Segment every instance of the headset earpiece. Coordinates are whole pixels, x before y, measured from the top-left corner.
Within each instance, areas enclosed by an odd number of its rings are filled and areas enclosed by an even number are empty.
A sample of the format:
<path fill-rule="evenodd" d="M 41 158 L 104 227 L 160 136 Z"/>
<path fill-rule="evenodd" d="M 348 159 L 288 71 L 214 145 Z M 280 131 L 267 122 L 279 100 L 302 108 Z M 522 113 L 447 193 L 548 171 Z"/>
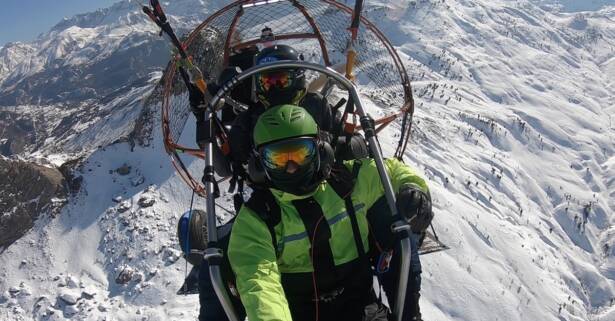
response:
<path fill-rule="evenodd" d="M 318 171 L 322 178 L 328 178 L 330 174 L 335 161 L 335 154 L 333 149 L 329 143 L 325 141 L 321 140 L 318 147 L 320 160 L 319 165 Z"/>
<path fill-rule="evenodd" d="M 256 152 L 252 152 L 248 161 L 248 174 L 250 179 L 252 183 L 257 184 L 264 184 L 268 182 L 267 175 L 259 157 Z"/>

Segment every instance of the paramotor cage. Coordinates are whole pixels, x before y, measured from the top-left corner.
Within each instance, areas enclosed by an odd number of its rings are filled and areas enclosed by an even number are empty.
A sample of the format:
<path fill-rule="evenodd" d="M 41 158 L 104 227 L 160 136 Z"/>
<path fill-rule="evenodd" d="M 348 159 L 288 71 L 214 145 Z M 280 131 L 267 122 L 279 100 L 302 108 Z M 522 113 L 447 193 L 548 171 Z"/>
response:
<path fill-rule="evenodd" d="M 369 20 L 362 16 L 357 38 L 353 42 L 348 29 L 353 17 L 353 9 L 332 0 L 271 0 L 263 1 L 241 0 L 232 3 L 211 15 L 188 35 L 183 44 L 194 65 L 200 68 L 207 83 L 216 83 L 218 77 L 236 51 L 262 44 L 261 31 L 267 27 L 272 30 L 277 43 L 289 44 L 297 49 L 308 62 L 329 66 L 346 63 L 346 53 L 351 44 L 356 54 L 353 67 L 353 74 L 362 94 L 368 96 L 384 109 L 388 115 L 375 120 L 378 131 L 401 116 L 399 141 L 394 157 L 402 158 L 410 137 L 414 105 L 409 77 L 401 60 L 387 38 Z M 186 166 L 191 160 L 186 156 L 204 158 L 204 153 L 194 142 L 194 136 L 181 138 L 191 113 L 187 90 L 176 70 L 181 58 L 176 56 L 163 76 L 162 126 L 165 146 L 178 172 L 193 190 L 201 196 L 206 195 L 203 185 L 198 179 L 202 173 L 202 168 L 192 171 Z M 354 121 L 356 117 L 347 117 L 351 121 L 345 128 L 350 131 L 361 128 Z"/>

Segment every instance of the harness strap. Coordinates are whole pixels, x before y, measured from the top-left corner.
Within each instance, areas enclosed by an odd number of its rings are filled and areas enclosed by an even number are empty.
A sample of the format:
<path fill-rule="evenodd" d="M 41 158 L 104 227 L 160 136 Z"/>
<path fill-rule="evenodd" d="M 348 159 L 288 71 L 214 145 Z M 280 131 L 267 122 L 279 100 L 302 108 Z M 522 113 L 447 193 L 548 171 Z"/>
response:
<path fill-rule="evenodd" d="M 344 199 L 348 196 L 350 196 L 354 187 L 355 179 L 354 175 L 354 171 L 352 172 L 342 163 L 337 163 L 333 165 L 330 176 L 327 180 L 328 183 L 340 198 Z M 355 165 L 360 167 L 360 161 L 355 160 Z"/>
<path fill-rule="evenodd" d="M 336 272 L 337 271 L 333 256 L 333 253 L 329 242 L 332 236 L 331 230 L 320 205 L 312 196 L 304 199 L 295 200 L 291 202 L 297 210 L 307 232 L 311 246 L 310 252 L 313 258 L 312 264 L 315 272 L 319 277 L 319 283 L 324 284 L 331 284 L 333 280 L 337 277 Z M 331 289 L 322 289 L 326 291 Z"/>
<path fill-rule="evenodd" d="M 329 183 L 339 197 L 345 201 L 346 209 L 350 220 L 356 247 L 359 258 L 365 266 L 369 266 L 369 261 L 362 239 L 354 206 L 351 195 L 362 164 L 359 160 L 355 160 L 353 165 L 352 172 L 343 164 L 338 164 L 334 165 Z"/>
<path fill-rule="evenodd" d="M 364 246 L 362 241 L 360 232 L 356 215 L 352 201 L 350 197 L 345 199 L 347 211 L 350 219 L 354 238 L 358 253 L 360 259 L 363 260 L 367 257 Z"/>
<path fill-rule="evenodd" d="M 364 247 L 363 244 L 353 203 L 352 202 L 351 194 L 348 194 L 345 199 L 347 211 L 349 215 L 351 222 L 354 237 L 358 253 L 360 259 L 364 265 L 369 266 L 369 260 Z M 359 171 L 361 167 L 361 162 L 355 160 L 353 165 L 352 174 L 352 182 L 353 188 L 355 183 L 358 176 Z"/>
<path fill-rule="evenodd" d="M 244 203 L 243 193 L 244 191 L 244 178 L 236 174 L 234 174 L 232 179 L 231 184 L 236 185 L 237 189 L 235 194 L 233 196 L 233 201 L 235 210 L 237 213 L 240 211 L 241 207 Z M 233 190 L 235 187 L 233 186 Z"/>

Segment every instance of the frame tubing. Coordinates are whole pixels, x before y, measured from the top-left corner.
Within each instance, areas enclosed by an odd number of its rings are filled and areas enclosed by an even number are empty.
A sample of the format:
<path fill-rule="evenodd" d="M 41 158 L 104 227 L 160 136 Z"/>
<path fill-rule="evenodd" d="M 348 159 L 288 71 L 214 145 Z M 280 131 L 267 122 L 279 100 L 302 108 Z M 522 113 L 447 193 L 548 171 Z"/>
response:
<path fill-rule="evenodd" d="M 208 243 L 215 245 L 207 249 L 204 257 L 208 260 L 210 276 L 215 292 L 219 299 L 222 305 L 224 310 L 230 321 L 240 321 L 233 307 L 228 293 L 225 287 L 220 270 L 219 264 L 224 255 L 221 249 L 216 247 L 218 239 L 216 224 L 215 202 L 214 187 L 213 152 L 213 131 L 214 121 L 212 115 L 212 109 L 211 106 L 204 111 L 205 115 L 205 121 L 209 123 L 209 134 L 208 141 L 205 148 L 205 166 L 204 181 L 206 193 L 207 224 L 208 238 Z"/>

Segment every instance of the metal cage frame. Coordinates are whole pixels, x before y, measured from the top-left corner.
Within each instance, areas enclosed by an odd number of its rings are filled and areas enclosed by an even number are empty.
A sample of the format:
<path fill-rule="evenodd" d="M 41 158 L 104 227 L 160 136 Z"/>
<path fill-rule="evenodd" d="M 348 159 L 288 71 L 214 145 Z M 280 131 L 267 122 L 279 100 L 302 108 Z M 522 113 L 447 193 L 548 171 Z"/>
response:
<path fill-rule="evenodd" d="M 353 9 L 333 0 L 267 0 L 263 1 L 247 0 L 238 0 L 226 6 L 212 14 L 189 34 L 183 43 L 183 47 L 189 52 L 195 51 L 194 46 L 198 37 L 211 26 L 212 22 L 224 15 L 233 16 L 224 40 L 223 57 L 223 64 L 226 65 L 232 51 L 238 49 L 258 44 L 261 39 L 248 39 L 244 41 L 233 43 L 233 37 L 237 34 L 240 22 L 245 16 L 246 9 L 251 7 L 282 2 L 289 2 L 305 19 L 305 23 L 310 26 L 311 32 L 289 33 L 275 34 L 275 40 L 306 39 L 314 39 L 318 41 L 323 60 L 326 66 L 331 66 L 329 47 L 321 29 L 306 8 L 306 4 L 318 3 L 328 5 L 349 17 L 353 16 Z M 179 86 L 179 79 L 176 71 L 181 57 L 176 56 L 170 63 L 163 76 L 162 128 L 165 148 L 171 158 L 173 165 L 184 181 L 200 196 L 206 196 L 204 185 L 194 177 L 187 168 L 182 159 L 182 155 L 188 155 L 202 159 L 206 156 L 202 150 L 197 147 L 184 146 L 174 139 L 171 134 L 174 125 L 170 120 L 174 112 L 171 107 L 173 97 L 184 92 Z M 409 141 L 414 110 L 414 103 L 410 81 L 405 67 L 393 46 L 382 32 L 370 21 L 366 17 L 361 16 L 361 33 L 367 33 L 378 39 L 384 47 L 397 72 L 403 92 L 403 102 L 398 111 L 376 120 L 378 131 L 403 114 L 402 134 L 395 156 L 401 158 Z M 349 128 L 356 130 L 361 129 L 359 124 L 349 124 Z M 189 105 L 184 107 L 189 110 Z M 215 75 L 206 75 L 210 77 Z"/>

